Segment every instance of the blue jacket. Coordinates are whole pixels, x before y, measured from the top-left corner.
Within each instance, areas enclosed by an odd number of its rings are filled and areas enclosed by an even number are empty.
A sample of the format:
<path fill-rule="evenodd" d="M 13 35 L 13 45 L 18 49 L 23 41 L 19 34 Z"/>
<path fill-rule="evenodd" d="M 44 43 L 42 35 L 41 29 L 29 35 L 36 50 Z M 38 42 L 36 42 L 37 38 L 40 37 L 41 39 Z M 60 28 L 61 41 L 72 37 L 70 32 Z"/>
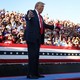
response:
<path fill-rule="evenodd" d="M 44 33 L 41 35 L 40 32 L 40 28 L 38 16 L 35 10 L 30 10 L 33 12 L 34 16 L 35 17 L 33 17 L 29 20 L 27 16 L 29 12 L 28 10 L 26 17 L 25 15 L 26 24 L 26 28 L 24 32 L 24 38 L 26 41 L 35 42 L 36 42 L 37 39 L 40 39 L 41 40 L 41 44 L 45 43 L 44 42 Z M 44 32 L 45 28 L 48 28 L 53 30 L 54 28 L 53 24 L 52 26 L 51 26 L 44 23 L 44 20 L 43 23 L 43 28 L 44 26 L 43 31 Z"/>

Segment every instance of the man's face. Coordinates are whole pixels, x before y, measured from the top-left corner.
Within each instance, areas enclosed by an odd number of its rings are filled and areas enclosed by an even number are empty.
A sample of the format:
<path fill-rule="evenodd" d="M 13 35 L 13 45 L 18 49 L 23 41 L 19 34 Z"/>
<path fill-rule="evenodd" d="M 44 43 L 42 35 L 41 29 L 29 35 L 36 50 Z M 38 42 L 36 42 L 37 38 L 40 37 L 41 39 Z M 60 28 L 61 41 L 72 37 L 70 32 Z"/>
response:
<path fill-rule="evenodd" d="M 43 9 L 44 9 L 44 5 L 43 4 L 39 4 L 37 7 L 37 11 L 40 13 L 42 13 Z"/>

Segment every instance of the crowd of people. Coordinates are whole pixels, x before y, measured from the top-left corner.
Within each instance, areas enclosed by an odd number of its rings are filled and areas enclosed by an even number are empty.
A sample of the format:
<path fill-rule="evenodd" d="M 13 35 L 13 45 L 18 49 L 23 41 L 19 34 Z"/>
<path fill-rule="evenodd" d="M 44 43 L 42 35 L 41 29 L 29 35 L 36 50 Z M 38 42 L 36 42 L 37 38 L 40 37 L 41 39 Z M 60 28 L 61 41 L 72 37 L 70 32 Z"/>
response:
<path fill-rule="evenodd" d="M 5 43 L 20 43 L 24 44 L 25 42 L 23 39 L 24 31 L 26 26 L 25 17 L 24 19 L 24 14 L 22 13 L 15 12 L 11 11 L 13 12 L 6 11 L 3 9 L 4 10 L 0 10 L 0 42 Z"/>
<path fill-rule="evenodd" d="M 46 17 L 44 18 L 47 24 L 54 24 L 55 27 L 53 31 L 49 30 L 46 30 L 45 38 L 46 36 L 45 40 L 45 44 L 59 46 L 67 46 L 71 47 L 75 46 L 76 47 L 80 47 L 80 24 L 78 24 L 80 23 L 76 24 L 68 20 L 63 20 L 65 21 L 59 20 L 53 21 L 55 20 L 50 21 L 48 17 Z"/>
<path fill-rule="evenodd" d="M 52 30 L 46 29 L 45 32 L 45 40 L 44 44 L 47 45 L 62 46 L 66 46 L 73 47 L 71 46 L 80 47 L 80 26 L 79 22 L 78 24 L 76 24 L 68 20 L 62 20 L 64 21 L 60 20 L 50 20 L 49 17 L 45 16 L 44 17 L 44 21 L 47 22 L 45 23 L 50 25 L 54 24 L 54 30 Z M 24 31 L 26 27 L 27 23 L 26 25 L 25 16 L 25 14 L 17 12 L 11 11 L 13 12 L 5 11 L 5 9 L 1 9 L 3 10 L 0 10 L 0 43 L 3 43 L 7 44 L 5 43 L 12 44 L 14 43 L 19 44 L 17 43 L 21 44 L 25 44 L 26 42 L 23 37 L 24 35 Z"/>

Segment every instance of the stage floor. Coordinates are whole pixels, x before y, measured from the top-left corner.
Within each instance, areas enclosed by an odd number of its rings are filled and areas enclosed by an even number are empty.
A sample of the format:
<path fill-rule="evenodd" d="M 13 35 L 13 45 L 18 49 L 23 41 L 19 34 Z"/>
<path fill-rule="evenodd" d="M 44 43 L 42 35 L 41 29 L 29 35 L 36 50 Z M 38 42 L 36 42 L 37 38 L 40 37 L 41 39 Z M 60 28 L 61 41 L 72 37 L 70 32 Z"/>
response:
<path fill-rule="evenodd" d="M 12 76 L 8 77 L 0 77 L 0 80 L 80 80 L 80 73 L 62 73 L 60 74 L 49 74 L 45 75 L 44 74 L 45 78 L 33 79 L 27 79 L 27 77 L 25 76 L 18 76 L 10 77 Z"/>

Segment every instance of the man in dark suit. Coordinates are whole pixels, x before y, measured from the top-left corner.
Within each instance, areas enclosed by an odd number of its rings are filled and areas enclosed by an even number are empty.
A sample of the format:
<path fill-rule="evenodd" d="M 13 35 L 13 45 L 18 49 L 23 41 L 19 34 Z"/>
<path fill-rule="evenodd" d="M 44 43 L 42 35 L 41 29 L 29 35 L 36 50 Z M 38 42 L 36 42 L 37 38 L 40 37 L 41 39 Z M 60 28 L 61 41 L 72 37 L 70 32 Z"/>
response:
<path fill-rule="evenodd" d="M 26 21 L 26 25 L 27 25 L 24 33 L 24 37 L 27 43 L 28 47 L 28 73 L 27 78 L 36 79 L 40 77 L 45 77 L 41 75 L 40 75 L 38 71 L 39 61 L 39 55 L 40 45 L 44 43 L 44 32 L 45 28 L 48 28 L 53 30 L 54 26 L 53 25 L 49 25 L 45 24 L 45 22 L 43 20 L 42 16 L 40 15 L 42 12 L 44 8 L 44 3 L 42 2 L 37 2 L 35 6 L 35 9 L 33 10 L 29 10 L 26 15 L 25 17 Z"/>

